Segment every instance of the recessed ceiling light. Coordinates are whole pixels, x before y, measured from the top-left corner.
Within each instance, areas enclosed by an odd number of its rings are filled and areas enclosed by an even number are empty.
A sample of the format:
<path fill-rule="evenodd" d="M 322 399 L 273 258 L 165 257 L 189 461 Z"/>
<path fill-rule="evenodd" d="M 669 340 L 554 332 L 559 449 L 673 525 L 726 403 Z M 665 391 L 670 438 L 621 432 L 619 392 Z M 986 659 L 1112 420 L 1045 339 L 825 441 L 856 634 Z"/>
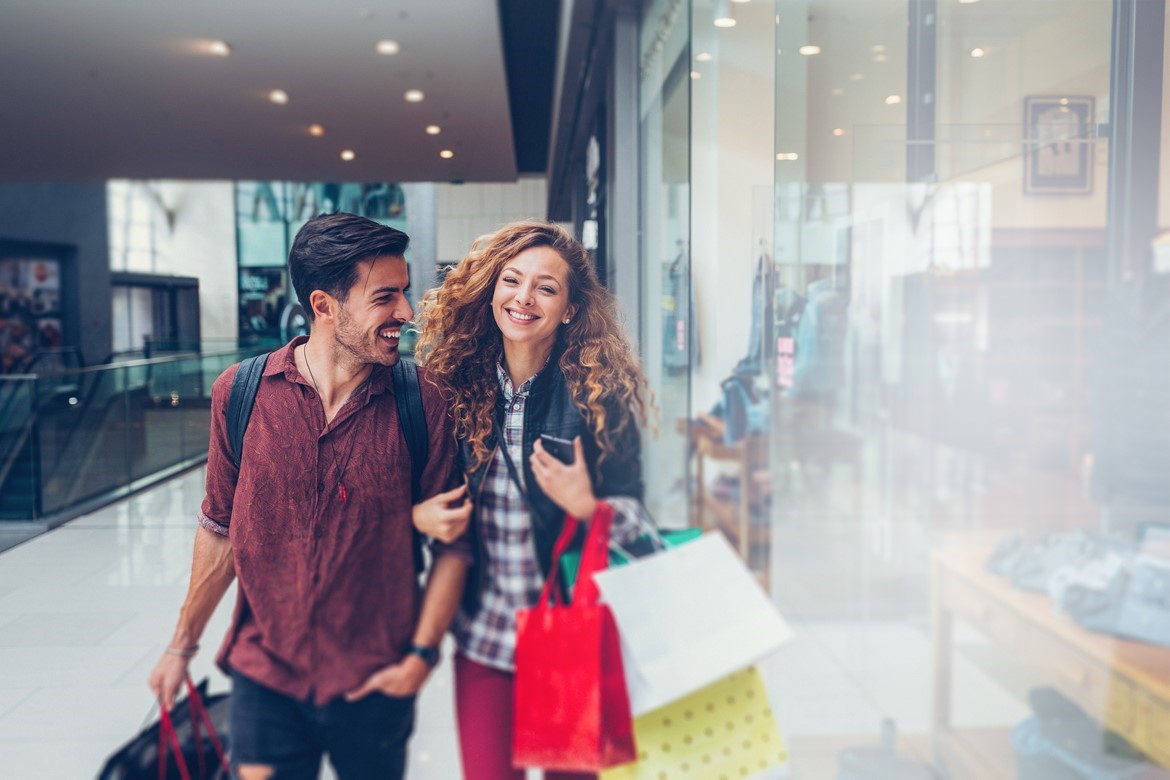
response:
<path fill-rule="evenodd" d="M 356 155 L 354 151 L 349 149 L 341 150 L 340 156 L 342 160 L 347 162 L 355 160 Z"/>
<path fill-rule="evenodd" d="M 697 80 L 701 78 L 701 74 L 698 70 L 694 70 L 690 72 L 690 76 L 693 80 Z"/>
<path fill-rule="evenodd" d="M 833 128 L 832 134 L 836 137 L 840 137 L 844 135 L 845 131 L 841 128 Z"/>
<path fill-rule="evenodd" d="M 794 161 L 799 159 L 799 154 L 794 152 L 788 152 L 784 153 L 778 153 L 776 156 L 777 161 Z"/>
<path fill-rule="evenodd" d="M 970 55 L 973 58 L 980 58 L 984 57 L 986 53 L 984 49 L 978 47 L 971 50 Z"/>
<path fill-rule="evenodd" d="M 411 89 L 404 92 L 404 97 L 407 102 L 417 103 L 421 102 L 425 99 L 425 95 L 423 91 L 416 89 Z"/>
<path fill-rule="evenodd" d="M 978 0 L 959 0 L 957 1 L 961 4 L 972 4 L 980 1 Z"/>
<path fill-rule="evenodd" d="M 288 93 L 280 89 L 274 89 L 268 94 L 268 99 L 275 104 L 284 105 L 289 102 L 289 97 Z"/>
<path fill-rule="evenodd" d="M 822 52 L 821 47 L 814 45 L 804 45 L 799 48 L 800 54 L 807 56 L 817 55 Z"/>
<path fill-rule="evenodd" d="M 714 25 L 721 28 L 727 28 L 734 27 L 736 23 L 733 10 L 728 0 L 716 0 L 714 12 Z"/>
<path fill-rule="evenodd" d="M 837 96 L 842 96 L 844 93 L 844 88 L 837 87 L 832 89 L 832 95 Z"/>
<path fill-rule="evenodd" d="M 737 3 L 747 3 L 751 1 L 752 0 L 732 0 L 732 2 Z"/>
<path fill-rule="evenodd" d="M 220 40 L 209 41 L 207 45 L 207 52 L 212 55 L 224 57 L 230 56 L 231 52 L 231 47 L 227 42 Z"/>
<path fill-rule="evenodd" d="M 1070 101 L 1067 97 L 1062 97 L 1059 101 L 1060 105 L 1069 105 Z"/>
<path fill-rule="evenodd" d="M 885 103 L 888 105 L 892 105 L 901 104 L 902 100 L 901 96 L 897 95 L 891 95 L 885 98 Z"/>
<path fill-rule="evenodd" d="M 887 56 L 884 54 L 875 54 L 872 59 L 876 63 L 883 63 L 887 61 Z"/>
<path fill-rule="evenodd" d="M 864 75 L 860 73 L 854 73 L 850 75 L 850 80 L 855 81 L 860 81 L 864 79 Z"/>
<path fill-rule="evenodd" d="M 873 53 L 884 53 L 886 50 L 886 46 L 882 44 L 875 44 L 872 48 Z"/>
<path fill-rule="evenodd" d="M 721 28 L 730 28 L 736 26 L 736 20 L 732 17 L 719 17 L 714 20 L 714 25 Z"/>
<path fill-rule="evenodd" d="M 378 54 L 386 56 L 392 56 L 398 54 L 400 50 L 400 46 L 398 42 L 393 40 L 385 39 L 377 42 L 375 47 Z"/>
<path fill-rule="evenodd" d="M 695 57 L 696 61 L 701 62 L 707 62 L 713 60 L 713 55 L 708 52 L 700 52 Z"/>
<path fill-rule="evenodd" d="M 434 124 L 426 126 L 425 131 L 428 135 L 437 135 L 441 133 L 441 126 Z"/>
<path fill-rule="evenodd" d="M 316 137 L 320 137 L 324 135 L 325 131 L 323 126 L 319 124 L 312 124 L 308 127 L 308 131 L 310 135 Z"/>
<path fill-rule="evenodd" d="M 449 159 L 453 158 L 456 154 L 451 150 L 445 149 L 439 152 L 439 156 L 444 159 Z"/>

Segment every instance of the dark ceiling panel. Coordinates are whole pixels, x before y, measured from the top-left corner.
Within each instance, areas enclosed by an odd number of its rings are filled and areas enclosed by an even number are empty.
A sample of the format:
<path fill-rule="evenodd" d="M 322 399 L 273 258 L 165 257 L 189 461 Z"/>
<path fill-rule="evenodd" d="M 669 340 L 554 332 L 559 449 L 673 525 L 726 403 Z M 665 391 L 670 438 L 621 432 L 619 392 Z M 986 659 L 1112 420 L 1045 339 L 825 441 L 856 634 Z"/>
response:
<path fill-rule="evenodd" d="M 518 173 L 544 173 L 547 167 L 549 143 L 560 4 L 553 0 L 499 0 L 501 29 Z"/>

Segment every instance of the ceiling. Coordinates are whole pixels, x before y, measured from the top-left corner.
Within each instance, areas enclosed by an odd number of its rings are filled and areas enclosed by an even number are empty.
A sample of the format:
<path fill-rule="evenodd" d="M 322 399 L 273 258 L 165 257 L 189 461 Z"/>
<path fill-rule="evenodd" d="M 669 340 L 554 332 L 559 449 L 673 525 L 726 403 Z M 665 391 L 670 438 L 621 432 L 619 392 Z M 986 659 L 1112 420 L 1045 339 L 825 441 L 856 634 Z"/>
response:
<path fill-rule="evenodd" d="M 331 181 L 512 181 L 518 173 L 543 172 L 546 164 L 558 3 L 547 0 L 295 0 L 101 0 L 0 0 L 0 181 L 82 181 L 115 178 L 172 178 Z M 383 38 L 397 41 L 401 50 L 391 57 L 377 53 L 375 46 Z M 208 44 L 219 39 L 231 45 L 229 57 L 208 53 Z M 274 104 L 267 95 L 277 88 L 289 94 L 286 105 Z M 426 93 L 421 104 L 403 100 L 409 88 Z M 312 123 L 325 128 L 320 138 L 309 134 Z M 426 125 L 439 124 L 442 133 L 428 136 Z M 345 148 L 356 154 L 350 163 L 340 159 Z M 456 153 L 451 160 L 438 156 L 446 148 Z"/>

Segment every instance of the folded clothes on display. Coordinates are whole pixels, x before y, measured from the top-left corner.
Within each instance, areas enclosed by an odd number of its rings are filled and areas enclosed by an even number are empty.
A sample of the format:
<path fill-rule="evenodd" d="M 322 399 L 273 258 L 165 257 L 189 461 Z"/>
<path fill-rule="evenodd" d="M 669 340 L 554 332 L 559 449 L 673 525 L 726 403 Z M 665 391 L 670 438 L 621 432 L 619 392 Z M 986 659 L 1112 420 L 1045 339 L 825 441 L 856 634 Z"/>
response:
<path fill-rule="evenodd" d="M 1133 554 L 1123 555 L 1114 553 L 1083 567 L 1070 567 L 1056 571 L 1049 591 L 1057 606 L 1084 627 L 1103 633 L 1170 647 L 1170 564 L 1155 558 Z"/>
<path fill-rule="evenodd" d="M 1011 580 L 1016 587 L 1035 592 L 1048 592 L 1051 577 L 1056 571 L 1070 567 L 1079 567 L 1106 556 L 1110 553 L 1127 553 L 1133 551 L 1133 545 L 1124 540 L 1098 533 L 1076 532 L 1047 534 L 1035 543 L 1028 542 L 1022 535 L 1016 534 L 1002 540 L 993 551 L 987 564 L 989 570 Z"/>
<path fill-rule="evenodd" d="M 1165 780 L 1170 774 L 1152 765 L 1124 739 L 1105 730 L 1077 705 L 1062 694 L 1052 688 L 1036 688 L 1029 693 L 1029 701 L 1034 714 L 1012 730 L 1012 741 L 1016 754 L 1019 780 Z"/>

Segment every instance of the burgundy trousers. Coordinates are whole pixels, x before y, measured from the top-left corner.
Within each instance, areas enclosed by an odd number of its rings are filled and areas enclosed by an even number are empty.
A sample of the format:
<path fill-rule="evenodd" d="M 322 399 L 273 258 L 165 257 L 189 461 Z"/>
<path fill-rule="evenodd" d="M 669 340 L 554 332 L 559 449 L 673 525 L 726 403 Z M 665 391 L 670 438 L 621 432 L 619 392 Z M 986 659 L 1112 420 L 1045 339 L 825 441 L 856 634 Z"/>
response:
<path fill-rule="evenodd" d="M 456 711 L 463 769 L 465 780 L 525 780 L 525 771 L 512 767 L 513 691 L 513 675 L 471 661 L 461 654 L 456 654 L 454 662 Z M 545 771 L 545 780 L 596 780 L 596 774 L 556 771 Z"/>

